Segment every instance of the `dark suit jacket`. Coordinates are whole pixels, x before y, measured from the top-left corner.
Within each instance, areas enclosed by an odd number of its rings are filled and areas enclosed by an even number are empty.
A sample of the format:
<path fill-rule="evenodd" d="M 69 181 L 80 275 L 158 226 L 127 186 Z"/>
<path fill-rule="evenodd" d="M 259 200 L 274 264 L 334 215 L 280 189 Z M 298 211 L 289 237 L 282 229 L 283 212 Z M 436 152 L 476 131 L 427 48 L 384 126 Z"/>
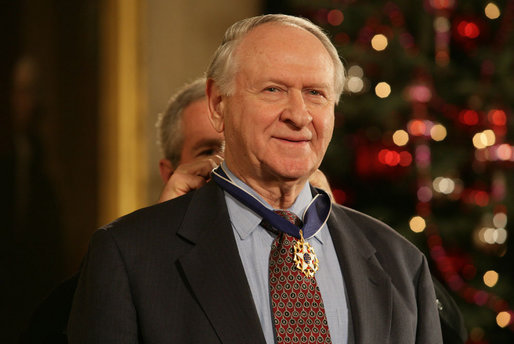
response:
<path fill-rule="evenodd" d="M 203 188 L 173 200 L 137 211 L 121 218 L 95 233 L 82 269 L 75 295 L 68 328 L 70 343 L 265 343 L 260 324 L 238 252 L 222 190 L 211 182 Z M 335 205 L 328 223 L 344 277 L 352 325 L 352 341 L 365 344 L 438 343 L 442 342 L 434 291 L 426 260 L 419 250 L 387 226 L 372 218 L 347 208 Z"/>

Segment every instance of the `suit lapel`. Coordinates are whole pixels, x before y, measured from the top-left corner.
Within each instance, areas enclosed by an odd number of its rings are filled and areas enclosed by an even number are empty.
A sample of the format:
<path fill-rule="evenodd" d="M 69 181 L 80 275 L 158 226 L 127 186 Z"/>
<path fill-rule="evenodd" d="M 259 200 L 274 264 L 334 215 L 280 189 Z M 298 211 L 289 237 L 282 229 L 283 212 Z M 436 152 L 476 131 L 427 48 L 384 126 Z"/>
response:
<path fill-rule="evenodd" d="M 350 307 L 350 315 L 353 326 L 353 334 L 355 343 L 389 343 L 392 314 L 392 288 L 390 279 L 380 266 L 374 254 L 375 250 L 356 225 L 341 208 L 335 207 L 329 219 L 328 224 L 333 242 L 336 250 L 344 278 L 347 295 Z"/>
<path fill-rule="evenodd" d="M 178 260 L 191 289 L 211 323 L 222 343 L 265 343 L 260 323 L 234 237 L 223 192 L 212 182 L 197 191 L 194 195 L 178 234 L 194 244 L 193 248 L 185 255 Z"/>

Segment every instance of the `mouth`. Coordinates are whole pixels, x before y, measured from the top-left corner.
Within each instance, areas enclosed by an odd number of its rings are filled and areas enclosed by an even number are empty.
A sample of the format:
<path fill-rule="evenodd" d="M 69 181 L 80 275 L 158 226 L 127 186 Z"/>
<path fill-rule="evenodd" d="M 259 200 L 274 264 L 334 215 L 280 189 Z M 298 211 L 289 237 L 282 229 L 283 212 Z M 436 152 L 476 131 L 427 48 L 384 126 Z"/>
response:
<path fill-rule="evenodd" d="M 272 138 L 282 141 L 284 141 L 294 143 L 300 143 L 307 142 L 311 141 L 311 138 L 310 138 L 305 135 L 301 135 L 292 136 L 287 135 L 283 136 L 272 136 Z"/>
<path fill-rule="evenodd" d="M 283 137 L 274 137 L 272 138 L 281 142 L 289 144 L 306 144 L 310 142 L 310 139 L 305 138 L 301 138 Z"/>
<path fill-rule="evenodd" d="M 279 137 L 275 137 L 275 139 L 276 139 L 289 142 L 306 142 L 310 141 L 308 139 L 298 138 L 291 138 Z"/>

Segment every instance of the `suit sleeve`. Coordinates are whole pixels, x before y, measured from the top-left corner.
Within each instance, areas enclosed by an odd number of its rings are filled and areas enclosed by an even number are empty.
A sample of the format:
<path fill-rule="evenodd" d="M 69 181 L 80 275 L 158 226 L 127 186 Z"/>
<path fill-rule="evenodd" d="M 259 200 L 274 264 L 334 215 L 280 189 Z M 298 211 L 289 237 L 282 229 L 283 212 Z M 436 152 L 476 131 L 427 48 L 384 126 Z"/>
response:
<path fill-rule="evenodd" d="M 111 233 L 107 230 L 99 230 L 93 235 L 86 258 L 83 263 L 77 288 L 74 298 L 68 326 L 69 343 L 138 343 L 138 331 L 135 307 L 132 298 L 127 271 L 118 247 Z"/>
<path fill-rule="evenodd" d="M 442 343 L 442 337 L 438 311 L 436 302 L 436 298 L 433 283 L 426 259 L 423 255 L 422 263 L 420 268 L 417 289 L 418 317 L 418 324 L 416 338 L 416 343 L 421 344 L 431 344 Z"/>

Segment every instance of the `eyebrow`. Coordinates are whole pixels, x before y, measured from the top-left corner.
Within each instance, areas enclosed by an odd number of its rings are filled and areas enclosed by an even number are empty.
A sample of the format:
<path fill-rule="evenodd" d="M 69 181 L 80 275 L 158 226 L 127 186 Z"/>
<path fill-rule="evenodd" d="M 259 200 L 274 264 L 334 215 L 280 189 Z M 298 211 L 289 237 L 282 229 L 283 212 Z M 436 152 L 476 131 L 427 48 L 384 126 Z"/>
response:
<path fill-rule="evenodd" d="M 315 83 L 313 84 L 307 85 L 306 84 L 305 89 L 331 89 L 332 87 L 332 85 L 327 83 Z"/>
<path fill-rule="evenodd" d="M 203 139 L 199 141 L 193 146 L 193 151 L 195 151 L 195 152 L 200 149 L 207 147 L 221 147 L 223 143 L 223 140 L 217 139 Z"/>
<path fill-rule="evenodd" d="M 319 82 L 321 83 L 315 83 L 304 85 L 303 90 L 310 89 L 327 90 L 332 93 L 335 91 L 330 83 Z M 291 86 L 285 82 L 278 79 L 271 78 L 267 81 L 263 81 L 263 83 L 271 82 L 272 83 L 280 85 L 283 85 L 287 87 Z"/>

